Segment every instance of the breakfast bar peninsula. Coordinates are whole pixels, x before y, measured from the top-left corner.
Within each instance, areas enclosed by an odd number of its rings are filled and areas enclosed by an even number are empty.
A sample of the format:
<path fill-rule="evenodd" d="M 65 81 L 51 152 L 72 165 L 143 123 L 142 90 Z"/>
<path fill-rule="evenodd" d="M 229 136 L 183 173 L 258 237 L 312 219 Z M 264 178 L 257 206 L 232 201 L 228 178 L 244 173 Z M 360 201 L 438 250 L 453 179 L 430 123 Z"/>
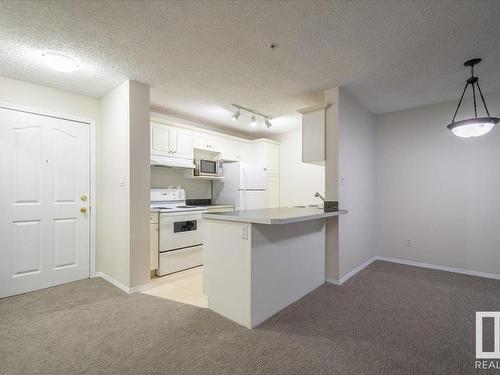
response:
<path fill-rule="evenodd" d="M 325 280 L 325 219 L 348 213 L 344 210 L 329 211 L 314 207 L 281 207 L 275 208 L 204 214 L 204 288 L 208 298 L 208 308 L 248 328 L 253 328 L 266 320 L 279 311 L 323 284 Z"/>

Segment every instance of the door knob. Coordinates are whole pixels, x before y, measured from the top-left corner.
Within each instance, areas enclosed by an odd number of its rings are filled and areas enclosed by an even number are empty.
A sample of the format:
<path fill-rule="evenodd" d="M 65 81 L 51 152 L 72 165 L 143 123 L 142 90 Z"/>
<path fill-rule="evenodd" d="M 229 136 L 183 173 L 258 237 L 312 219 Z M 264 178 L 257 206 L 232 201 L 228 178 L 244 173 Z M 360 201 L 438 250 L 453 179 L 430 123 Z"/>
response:
<path fill-rule="evenodd" d="M 87 199 L 88 199 L 86 195 L 83 195 L 80 197 L 81 201 L 87 201 Z"/>
<path fill-rule="evenodd" d="M 87 208 L 85 207 L 81 207 L 80 212 L 83 214 L 87 213 Z"/>

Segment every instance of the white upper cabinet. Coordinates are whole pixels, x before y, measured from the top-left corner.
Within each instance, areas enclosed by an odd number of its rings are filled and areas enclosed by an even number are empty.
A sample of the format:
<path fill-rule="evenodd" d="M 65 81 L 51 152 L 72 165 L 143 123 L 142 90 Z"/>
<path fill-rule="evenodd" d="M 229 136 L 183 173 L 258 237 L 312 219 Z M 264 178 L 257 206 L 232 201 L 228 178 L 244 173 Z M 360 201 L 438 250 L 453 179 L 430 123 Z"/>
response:
<path fill-rule="evenodd" d="M 253 149 L 253 153 L 256 161 L 261 162 L 264 166 L 265 170 L 269 173 L 279 173 L 279 143 L 270 140 L 264 139 L 259 139 L 254 141 Z"/>
<path fill-rule="evenodd" d="M 221 152 L 221 139 L 217 136 L 206 133 L 195 133 L 194 148 L 207 151 L 217 152 Z"/>
<path fill-rule="evenodd" d="M 151 129 L 150 134 L 151 140 L 150 145 L 151 143 L 151 154 L 166 156 L 171 156 L 170 147 L 170 130 L 167 126 L 155 123 L 151 123 Z"/>
<path fill-rule="evenodd" d="M 175 128 L 171 128 L 171 136 L 172 152 L 173 150 L 172 156 L 182 158 L 193 159 L 193 136 L 191 132 L 181 129 Z"/>
<path fill-rule="evenodd" d="M 302 162 L 307 163 L 321 165 L 325 165 L 326 156 L 325 149 L 326 149 L 325 144 L 326 140 L 325 136 L 326 116 L 326 111 L 329 106 L 328 103 L 316 106 L 310 107 L 299 110 L 298 112 L 302 114 Z"/>
<path fill-rule="evenodd" d="M 252 161 L 252 145 L 248 143 L 244 142 L 236 142 L 236 150 L 237 148 L 236 154 L 237 160 L 244 161 Z"/>
<path fill-rule="evenodd" d="M 191 131 L 156 123 L 151 123 L 151 154 L 188 159 L 193 159 L 193 136 Z"/>
<path fill-rule="evenodd" d="M 221 158 L 222 160 L 227 161 L 233 161 L 237 160 L 236 157 L 236 151 L 235 142 L 229 139 L 225 138 L 221 138 L 220 146 Z"/>
<path fill-rule="evenodd" d="M 250 143 L 241 141 L 236 141 L 229 139 L 223 139 L 222 142 L 221 152 L 222 160 L 229 161 L 251 161 L 252 151 Z"/>

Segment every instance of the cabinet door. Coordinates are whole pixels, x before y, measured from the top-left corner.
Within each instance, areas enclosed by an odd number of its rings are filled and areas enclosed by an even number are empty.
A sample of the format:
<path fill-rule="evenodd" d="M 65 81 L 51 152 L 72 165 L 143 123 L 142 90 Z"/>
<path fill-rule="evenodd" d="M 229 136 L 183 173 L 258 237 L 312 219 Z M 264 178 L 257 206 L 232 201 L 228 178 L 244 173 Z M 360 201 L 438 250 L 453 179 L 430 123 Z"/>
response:
<path fill-rule="evenodd" d="M 236 148 L 236 157 L 238 161 L 252 161 L 252 149 L 250 144 L 243 142 L 238 142 L 235 148 Z"/>
<path fill-rule="evenodd" d="M 151 224 L 150 227 L 150 269 L 155 271 L 158 267 L 159 248 L 158 247 L 158 224 Z"/>
<path fill-rule="evenodd" d="M 233 161 L 237 160 L 235 152 L 237 149 L 237 143 L 229 139 L 221 138 L 220 143 L 221 160 L 226 160 Z"/>
<path fill-rule="evenodd" d="M 176 157 L 189 159 L 193 159 L 193 136 L 191 132 L 181 129 L 171 128 L 171 134 L 170 132 L 171 140 L 171 146 L 172 156 Z"/>
<path fill-rule="evenodd" d="M 161 155 L 166 156 L 171 156 L 170 147 L 170 131 L 169 127 L 160 124 L 152 123 L 151 126 L 151 135 L 150 133 L 151 140 L 150 145 L 151 143 L 151 154 Z"/>
<path fill-rule="evenodd" d="M 208 151 L 216 152 L 220 152 L 221 145 L 219 144 L 221 143 L 218 137 L 208 134 L 202 133 L 199 133 L 195 134 L 195 148 Z"/>
<path fill-rule="evenodd" d="M 279 190 L 279 175 L 277 174 L 268 174 L 267 177 L 267 200 L 268 208 L 276 207 L 280 207 Z"/>

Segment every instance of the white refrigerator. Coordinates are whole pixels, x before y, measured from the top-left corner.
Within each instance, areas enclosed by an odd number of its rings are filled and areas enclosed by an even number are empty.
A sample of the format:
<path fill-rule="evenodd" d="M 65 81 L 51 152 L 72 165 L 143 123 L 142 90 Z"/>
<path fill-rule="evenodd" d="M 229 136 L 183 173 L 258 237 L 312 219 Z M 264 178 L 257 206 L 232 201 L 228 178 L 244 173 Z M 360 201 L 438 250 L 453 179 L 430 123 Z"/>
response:
<path fill-rule="evenodd" d="M 224 163 L 223 168 L 223 172 L 224 180 L 218 181 L 214 181 L 213 188 L 213 198 L 216 204 L 234 204 L 236 210 L 260 209 L 267 207 L 266 175 L 263 165 L 256 163 L 237 162 L 235 163 Z"/>

